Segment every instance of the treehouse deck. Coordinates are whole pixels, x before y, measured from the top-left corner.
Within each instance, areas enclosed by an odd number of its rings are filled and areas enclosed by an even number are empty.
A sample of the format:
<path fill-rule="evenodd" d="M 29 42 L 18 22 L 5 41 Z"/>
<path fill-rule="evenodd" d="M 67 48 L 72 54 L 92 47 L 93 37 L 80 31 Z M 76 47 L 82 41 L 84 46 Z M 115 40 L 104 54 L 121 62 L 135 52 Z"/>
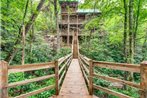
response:
<path fill-rule="evenodd" d="M 82 74 L 82 71 L 81 71 L 78 59 L 72 59 L 72 61 L 70 65 L 66 75 L 62 86 L 60 92 L 58 96 L 54 96 L 53 98 L 98 98 L 95 96 L 90 96 L 85 82 L 84 78 Z"/>

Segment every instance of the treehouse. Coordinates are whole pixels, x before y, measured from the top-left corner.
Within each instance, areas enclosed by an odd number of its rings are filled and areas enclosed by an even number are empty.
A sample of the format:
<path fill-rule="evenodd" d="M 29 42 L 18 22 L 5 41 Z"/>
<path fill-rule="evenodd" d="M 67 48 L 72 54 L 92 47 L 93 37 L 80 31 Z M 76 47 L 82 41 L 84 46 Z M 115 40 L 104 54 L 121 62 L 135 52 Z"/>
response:
<path fill-rule="evenodd" d="M 85 35 L 83 34 L 82 34 L 81 30 L 82 30 L 86 21 L 95 16 L 99 16 L 101 12 L 97 9 L 78 9 L 78 4 L 80 3 L 76 0 L 60 0 L 59 3 L 61 8 L 61 12 L 60 17 L 61 15 L 59 22 L 59 29 L 61 36 L 61 41 L 69 46 L 70 45 L 71 45 L 73 37 L 73 34 L 76 33 L 80 37 Z"/>

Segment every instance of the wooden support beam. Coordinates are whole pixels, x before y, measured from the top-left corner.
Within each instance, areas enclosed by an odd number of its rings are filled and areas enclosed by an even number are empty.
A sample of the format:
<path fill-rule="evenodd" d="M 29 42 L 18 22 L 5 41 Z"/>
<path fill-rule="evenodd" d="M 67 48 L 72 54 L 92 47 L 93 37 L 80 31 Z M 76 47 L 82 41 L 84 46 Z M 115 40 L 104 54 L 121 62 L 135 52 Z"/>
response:
<path fill-rule="evenodd" d="M 79 63 L 83 74 L 84 78 L 89 86 L 89 83 L 88 76 L 87 76 L 85 71 L 84 70 L 83 65 L 82 67 L 82 62 L 80 58 L 79 56 Z"/>
<path fill-rule="evenodd" d="M 8 63 L 4 61 L 0 61 L 0 98 L 8 98 L 8 88 L 7 90 L 8 82 Z"/>
<path fill-rule="evenodd" d="M 132 64 L 118 63 L 106 62 L 94 61 L 94 65 L 98 67 L 105 68 L 113 69 L 116 70 L 120 70 L 132 72 L 140 73 L 140 65 Z"/>
<path fill-rule="evenodd" d="M 42 88 L 38 90 L 37 90 L 24 94 L 21 95 L 14 98 L 27 98 L 33 95 L 35 95 L 45 91 L 53 89 L 53 88 L 56 86 L 53 85 L 49 86 Z M 1 97 L 4 98 L 6 97 Z"/>
<path fill-rule="evenodd" d="M 111 94 L 115 96 L 118 96 L 120 98 L 131 98 L 131 97 L 118 92 L 111 90 L 107 88 L 101 87 L 102 86 L 93 85 L 93 86 L 95 89 L 103 91 L 109 94 Z"/>
<path fill-rule="evenodd" d="M 89 66 L 89 63 L 86 59 L 85 60 L 81 54 L 80 57 L 84 62 L 85 63 Z"/>
<path fill-rule="evenodd" d="M 8 84 L 8 87 L 11 88 L 17 86 L 24 85 L 29 83 L 36 82 L 44 80 L 49 79 L 56 76 L 54 75 L 56 74 L 51 74 L 53 75 L 49 75 L 35 78 L 31 79 L 29 79 L 22 81 Z"/>
<path fill-rule="evenodd" d="M 89 64 L 89 94 L 92 95 L 93 93 L 93 61 L 91 59 L 89 62 L 90 66 Z"/>
<path fill-rule="evenodd" d="M 113 82 L 117 82 L 128 85 L 133 87 L 141 89 L 140 88 L 140 84 L 135 83 L 128 81 L 123 80 L 111 77 L 105 76 L 98 74 L 94 74 L 92 75 L 98 79 L 100 78 L 105 80 L 108 81 Z"/>
<path fill-rule="evenodd" d="M 147 61 L 143 62 L 141 64 L 141 88 L 142 90 L 140 98 L 147 98 Z"/>
<path fill-rule="evenodd" d="M 56 95 L 59 95 L 59 74 L 58 71 L 59 73 L 58 61 L 55 61 L 55 85 Z"/>
<path fill-rule="evenodd" d="M 53 68 L 55 67 L 54 62 L 50 62 L 46 63 L 42 63 L 36 64 L 32 64 L 18 65 L 8 66 L 8 72 L 11 73 L 22 72 L 29 71 L 42 69 Z"/>
<path fill-rule="evenodd" d="M 66 70 L 64 70 L 59 80 L 59 85 L 60 85 L 62 80 L 63 80 L 66 73 Z"/>

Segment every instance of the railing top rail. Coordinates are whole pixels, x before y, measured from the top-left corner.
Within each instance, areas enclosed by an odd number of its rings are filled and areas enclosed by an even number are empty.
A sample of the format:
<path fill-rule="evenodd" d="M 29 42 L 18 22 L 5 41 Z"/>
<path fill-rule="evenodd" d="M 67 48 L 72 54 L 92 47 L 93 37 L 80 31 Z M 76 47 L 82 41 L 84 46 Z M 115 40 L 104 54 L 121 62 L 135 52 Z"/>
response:
<path fill-rule="evenodd" d="M 139 64 L 132 64 L 124 63 L 120 63 L 110 62 L 98 61 L 93 60 L 94 64 L 107 64 L 112 65 L 125 66 L 131 66 L 129 67 L 133 66 L 132 67 L 136 66 L 139 67 L 141 65 Z"/>
<path fill-rule="evenodd" d="M 87 61 L 90 61 L 91 59 L 81 54 L 79 55 Z"/>
<path fill-rule="evenodd" d="M 8 66 L 8 72 L 11 73 L 23 72 L 28 71 L 37 70 L 42 69 L 51 68 L 55 67 L 54 62 L 50 62 L 48 63 L 44 63 L 36 64 L 32 64 L 18 65 L 12 66 Z"/>
<path fill-rule="evenodd" d="M 71 53 L 67 55 L 58 59 L 58 65 L 60 65 L 61 64 L 71 56 L 72 56 L 72 53 Z"/>

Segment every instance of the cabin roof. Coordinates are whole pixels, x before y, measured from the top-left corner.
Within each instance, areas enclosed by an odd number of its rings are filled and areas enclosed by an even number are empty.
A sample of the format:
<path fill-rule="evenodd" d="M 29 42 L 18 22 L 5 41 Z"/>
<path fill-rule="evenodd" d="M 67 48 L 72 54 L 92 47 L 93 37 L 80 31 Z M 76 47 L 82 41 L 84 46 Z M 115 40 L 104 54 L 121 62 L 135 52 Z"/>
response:
<path fill-rule="evenodd" d="M 77 2 L 78 4 L 79 0 L 59 0 L 60 3 L 67 2 Z"/>
<path fill-rule="evenodd" d="M 97 9 L 79 9 L 78 8 L 77 13 L 85 14 L 90 13 L 88 14 L 93 13 L 101 13 L 101 11 Z"/>

